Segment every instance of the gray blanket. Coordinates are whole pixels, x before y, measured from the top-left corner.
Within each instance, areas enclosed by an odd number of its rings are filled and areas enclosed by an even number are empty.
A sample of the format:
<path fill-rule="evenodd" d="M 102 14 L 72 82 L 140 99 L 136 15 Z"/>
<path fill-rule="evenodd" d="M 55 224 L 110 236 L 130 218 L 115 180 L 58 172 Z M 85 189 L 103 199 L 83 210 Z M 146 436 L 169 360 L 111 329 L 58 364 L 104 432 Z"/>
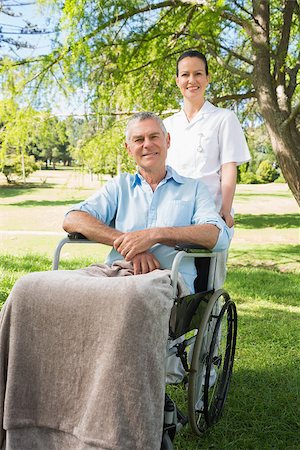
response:
<path fill-rule="evenodd" d="M 125 262 L 110 267 L 101 265 L 78 270 L 32 273 L 21 278 L 15 285 L 1 313 L 0 344 L 0 387 L 2 426 L 1 436 L 2 448 L 9 450 L 80 450 L 93 448 L 116 450 L 159 450 L 162 436 L 166 345 L 170 312 L 173 303 L 169 271 L 156 270 L 146 275 L 132 276 L 131 266 Z"/>

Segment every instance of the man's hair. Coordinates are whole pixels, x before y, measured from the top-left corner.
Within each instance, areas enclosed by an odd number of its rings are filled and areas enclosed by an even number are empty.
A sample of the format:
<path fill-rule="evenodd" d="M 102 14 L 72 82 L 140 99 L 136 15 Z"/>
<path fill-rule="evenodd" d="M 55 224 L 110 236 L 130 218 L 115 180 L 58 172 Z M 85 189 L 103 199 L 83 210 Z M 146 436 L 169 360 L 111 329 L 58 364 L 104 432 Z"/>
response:
<path fill-rule="evenodd" d="M 127 144 L 130 138 L 130 129 L 133 123 L 135 122 L 139 122 L 150 119 L 156 121 L 159 125 L 165 136 L 167 135 L 167 131 L 162 121 L 159 116 L 158 117 L 155 113 L 149 112 L 138 112 L 133 115 L 129 120 L 126 127 L 125 133 L 126 139 Z"/>
<path fill-rule="evenodd" d="M 205 72 L 207 76 L 209 73 L 207 60 L 204 54 L 196 50 L 188 50 L 181 54 L 177 60 L 176 67 L 176 74 L 178 77 L 179 73 L 179 68 L 178 70 L 179 62 L 182 60 L 187 57 L 192 57 L 197 58 L 204 62 L 205 66 Z"/>

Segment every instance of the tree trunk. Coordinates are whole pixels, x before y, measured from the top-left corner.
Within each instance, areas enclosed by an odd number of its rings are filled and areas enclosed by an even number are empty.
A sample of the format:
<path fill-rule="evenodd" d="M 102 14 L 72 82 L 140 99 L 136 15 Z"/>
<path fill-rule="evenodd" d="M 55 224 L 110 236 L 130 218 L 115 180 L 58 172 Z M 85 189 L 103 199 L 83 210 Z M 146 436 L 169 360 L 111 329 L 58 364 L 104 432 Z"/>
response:
<path fill-rule="evenodd" d="M 267 71 L 261 70 L 264 64 L 261 57 L 255 74 L 253 83 L 257 94 L 257 98 L 260 110 L 265 122 L 271 142 L 273 150 L 276 156 L 283 175 L 287 183 L 297 202 L 300 207 L 300 133 L 297 128 L 295 119 L 286 124 L 287 116 L 286 112 L 280 110 L 274 94 L 274 87 L 271 78 L 266 77 Z"/>
<path fill-rule="evenodd" d="M 295 124 L 293 124 L 294 130 L 291 130 L 291 125 L 286 129 L 281 124 L 277 129 L 275 124 L 265 119 L 268 131 L 271 141 L 273 149 L 277 157 L 278 162 L 284 177 L 299 206 L 300 206 L 300 134 L 297 130 Z M 294 139 L 294 135 L 299 136 Z"/>
<path fill-rule="evenodd" d="M 269 1 L 265 0 L 253 0 L 253 11 L 255 20 L 254 25 L 255 32 L 252 36 L 252 43 L 254 54 L 254 60 L 253 83 L 261 113 L 265 121 L 272 145 L 284 177 L 297 202 L 300 207 L 300 133 L 297 128 L 295 118 L 289 119 L 291 111 L 282 106 L 280 91 L 276 91 L 276 83 L 271 74 L 270 67 L 270 56 L 269 27 L 270 20 Z"/>
<path fill-rule="evenodd" d="M 22 172 L 22 179 L 24 184 L 26 183 L 26 179 L 25 164 L 24 157 L 24 153 L 22 150 L 21 156 Z"/>

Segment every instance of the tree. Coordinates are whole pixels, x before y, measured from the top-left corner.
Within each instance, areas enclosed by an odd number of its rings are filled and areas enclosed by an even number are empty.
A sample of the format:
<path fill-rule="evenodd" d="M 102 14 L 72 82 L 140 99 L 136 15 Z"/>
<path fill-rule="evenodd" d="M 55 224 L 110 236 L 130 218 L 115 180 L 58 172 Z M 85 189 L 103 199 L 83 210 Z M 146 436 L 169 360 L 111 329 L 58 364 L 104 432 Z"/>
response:
<path fill-rule="evenodd" d="M 0 114 L 1 120 L 0 127 L 0 170 L 9 180 L 10 174 L 14 173 L 18 175 L 22 175 L 23 182 L 25 182 L 27 175 L 38 168 L 34 163 L 33 158 L 29 158 L 28 153 L 28 148 L 33 142 L 38 120 L 38 113 L 31 108 L 19 108 L 16 102 L 12 99 L 0 102 Z"/>
<path fill-rule="evenodd" d="M 268 183 L 272 182 L 279 177 L 279 174 L 274 166 L 275 165 L 270 162 L 271 161 L 265 160 L 260 163 L 260 164 L 257 171 L 257 175 L 258 179 L 262 181 L 264 183 Z"/>
<path fill-rule="evenodd" d="M 106 112 L 135 109 L 148 109 L 162 113 L 167 109 L 179 107 L 180 97 L 174 82 L 174 69 L 176 59 L 181 52 L 190 48 L 196 48 L 208 54 L 213 80 L 209 93 L 212 101 L 228 106 L 242 101 L 240 110 L 246 111 L 246 102 L 250 102 L 264 121 L 269 134 L 273 149 L 283 174 L 293 194 L 300 206 L 300 85 L 299 80 L 300 58 L 300 42 L 299 38 L 300 18 L 299 0 L 197 0 L 83 0 L 79 2 L 72 0 L 53 0 L 62 10 L 61 24 L 64 25 L 65 43 L 45 58 L 43 66 L 38 68 L 31 79 L 36 83 L 48 73 L 59 68 L 59 83 L 64 78 L 76 87 L 89 86 L 88 100 L 92 110 Z"/>
<path fill-rule="evenodd" d="M 40 113 L 38 122 L 36 128 L 36 132 L 34 142 L 34 147 L 31 148 L 30 153 L 34 154 L 37 160 L 45 162 L 47 168 L 49 163 L 52 164 L 54 169 L 55 169 L 57 163 L 61 161 L 64 165 L 71 164 L 72 159 L 69 150 L 69 146 L 70 144 L 68 139 L 66 125 L 65 121 L 62 121 L 57 118 L 50 115 L 50 113 Z"/>
<path fill-rule="evenodd" d="M 91 173 L 101 174 L 105 174 L 113 176 L 122 171 L 132 172 L 135 168 L 135 164 L 133 160 L 125 149 L 124 142 L 124 134 L 125 124 L 123 120 L 116 121 L 111 118 L 99 127 L 98 127 L 90 138 L 83 139 L 78 141 L 77 145 L 73 150 L 72 154 L 74 159 L 77 160 L 78 164 L 86 169 Z"/>
<path fill-rule="evenodd" d="M 17 155 L 15 154 L 10 157 L 1 168 L 1 172 L 3 173 L 6 178 L 8 183 L 12 183 L 15 181 L 15 177 L 19 178 L 20 177 L 24 179 L 24 177 L 28 177 L 30 174 L 39 169 L 39 165 L 36 163 L 35 159 L 32 155 L 28 156 L 27 154 L 23 155 Z"/>

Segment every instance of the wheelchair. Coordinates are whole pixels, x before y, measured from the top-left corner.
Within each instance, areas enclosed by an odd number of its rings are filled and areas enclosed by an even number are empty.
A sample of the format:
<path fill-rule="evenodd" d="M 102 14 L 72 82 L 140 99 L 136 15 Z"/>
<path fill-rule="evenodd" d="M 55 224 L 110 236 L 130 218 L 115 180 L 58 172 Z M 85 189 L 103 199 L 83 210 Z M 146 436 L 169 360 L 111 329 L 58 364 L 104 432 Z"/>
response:
<path fill-rule="evenodd" d="M 185 398 L 179 409 L 169 392 L 165 394 L 164 420 L 161 450 L 174 450 L 173 442 L 177 432 L 188 424 L 196 435 L 201 436 L 208 428 L 217 423 L 223 412 L 232 374 L 237 336 L 237 313 L 235 304 L 226 290 L 222 289 L 214 290 L 214 283 L 217 264 L 217 254 L 202 248 L 188 245 L 176 246 L 177 251 L 171 270 L 171 282 L 173 289 L 174 304 L 171 313 L 169 324 L 169 344 L 167 352 L 167 358 L 176 355 L 180 360 L 185 372 L 185 377 L 179 384 Z M 207 269 L 206 289 L 203 289 L 203 282 L 199 283 L 201 276 L 199 272 L 194 283 L 196 293 L 178 298 L 177 293 L 179 267 L 183 258 L 194 258 L 198 273 L 199 262 L 204 261 Z M 61 250 L 64 245 L 73 243 L 82 244 L 97 242 L 87 240 L 84 236 L 77 233 L 72 233 L 58 243 L 54 255 L 52 269 L 57 270 L 59 265 Z"/>

